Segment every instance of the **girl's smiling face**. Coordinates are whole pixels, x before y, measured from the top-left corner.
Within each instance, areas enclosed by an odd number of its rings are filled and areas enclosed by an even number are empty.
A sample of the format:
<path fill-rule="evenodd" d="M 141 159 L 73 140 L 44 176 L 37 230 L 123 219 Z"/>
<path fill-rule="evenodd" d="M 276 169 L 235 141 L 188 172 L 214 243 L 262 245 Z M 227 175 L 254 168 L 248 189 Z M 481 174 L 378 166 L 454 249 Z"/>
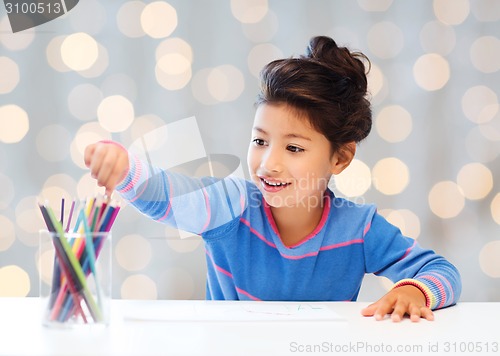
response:
<path fill-rule="evenodd" d="M 322 205 L 324 192 L 327 188 L 331 175 L 340 173 L 350 162 L 345 163 L 336 153 L 332 154 L 330 143 L 324 135 L 313 128 L 307 119 L 296 110 L 284 104 L 262 104 L 257 108 L 250 146 L 248 152 L 248 164 L 253 182 L 258 186 L 268 204 L 272 207 L 288 207 L 317 208 Z"/>

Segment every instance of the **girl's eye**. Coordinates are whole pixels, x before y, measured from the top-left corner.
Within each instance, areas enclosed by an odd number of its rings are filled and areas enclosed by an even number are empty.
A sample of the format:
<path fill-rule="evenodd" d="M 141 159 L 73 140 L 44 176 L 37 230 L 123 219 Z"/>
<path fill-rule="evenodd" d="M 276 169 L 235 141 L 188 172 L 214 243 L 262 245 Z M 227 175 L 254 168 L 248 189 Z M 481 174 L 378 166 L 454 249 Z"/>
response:
<path fill-rule="evenodd" d="M 258 139 L 253 139 L 253 141 L 252 142 L 258 146 L 263 146 L 265 143 L 265 141 L 261 139 L 260 139 L 256 138 Z"/>
<path fill-rule="evenodd" d="M 287 145 L 287 150 L 288 150 L 294 153 L 304 152 L 304 149 L 297 147 L 298 146 L 289 145 L 288 147 Z"/>

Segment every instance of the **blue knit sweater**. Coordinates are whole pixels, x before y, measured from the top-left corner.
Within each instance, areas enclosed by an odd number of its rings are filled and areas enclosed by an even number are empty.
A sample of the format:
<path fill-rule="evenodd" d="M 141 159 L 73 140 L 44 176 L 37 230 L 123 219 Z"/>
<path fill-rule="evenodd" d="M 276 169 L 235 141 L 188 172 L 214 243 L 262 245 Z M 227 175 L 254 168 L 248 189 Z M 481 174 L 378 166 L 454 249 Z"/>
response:
<path fill-rule="evenodd" d="M 206 298 L 221 300 L 345 301 L 353 301 L 357 298 L 364 275 L 370 273 L 387 277 L 398 286 L 410 284 L 420 288 L 425 295 L 429 308 L 436 309 L 455 304 L 461 292 L 461 280 L 457 269 L 443 257 L 428 249 L 424 249 L 413 239 L 403 236 L 399 229 L 389 223 L 378 213 L 373 205 L 359 205 L 337 197 L 329 189 L 325 192 L 323 215 L 316 229 L 308 236 L 295 246 L 285 246 L 281 240 L 269 207 L 258 189 L 252 182 L 233 177 L 222 179 L 206 178 L 198 179 L 155 168 L 150 168 L 135 157 L 131 156 L 131 165 L 127 176 L 117 188 L 121 195 L 143 213 L 153 219 L 202 236 L 205 244 L 208 274 Z"/>

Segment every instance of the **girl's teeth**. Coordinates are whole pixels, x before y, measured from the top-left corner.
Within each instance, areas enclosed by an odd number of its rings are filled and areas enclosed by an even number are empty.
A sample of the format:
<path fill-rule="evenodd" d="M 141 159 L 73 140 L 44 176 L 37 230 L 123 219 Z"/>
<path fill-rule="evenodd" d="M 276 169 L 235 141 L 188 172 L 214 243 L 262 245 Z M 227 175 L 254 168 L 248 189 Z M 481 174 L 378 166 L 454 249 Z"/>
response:
<path fill-rule="evenodd" d="M 272 186 L 281 186 L 286 184 L 287 183 L 275 182 L 271 182 L 264 180 L 265 183 Z"/>

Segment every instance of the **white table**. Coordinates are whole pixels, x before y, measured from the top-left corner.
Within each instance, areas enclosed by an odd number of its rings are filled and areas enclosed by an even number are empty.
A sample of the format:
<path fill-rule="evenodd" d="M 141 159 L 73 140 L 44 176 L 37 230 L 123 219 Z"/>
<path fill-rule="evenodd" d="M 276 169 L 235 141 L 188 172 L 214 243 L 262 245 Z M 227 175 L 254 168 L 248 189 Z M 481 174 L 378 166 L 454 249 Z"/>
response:
<path fill-rule="evenodd" d="M 219 312 L 221 307 L 244 306 L 246 302 L 164 301 L 147 301 L 113 300 L 110 327 L 83 327 L 71 329 L 48 328 L 41 325 L 40 316 L 41 307 L 38 298 L 0 298 L 0 355 L 181 355 L 296 355 L 331 354 L 367 355 L 391 353 L 409 355 L 500 355 L 500 303 L 460 303 L 456 306 L 435 312 L 435 322 L 422 320 L 416 324 L 405 318 L 401 323 L 394 323 L 389 319 L 377 322 L 372 318 L 362 317 L 359 312 L 367 303 L 336 302 L 319 304 L 332 310 L 339 318 L 329 321 L 256 321 L 232 320 Z M 167 320 L 171 310 L 184 310 L 195 308 L 200 311 L 195 320 Z M 153 310 L 158 310 L 158 314 L 153 317 Z"/>

